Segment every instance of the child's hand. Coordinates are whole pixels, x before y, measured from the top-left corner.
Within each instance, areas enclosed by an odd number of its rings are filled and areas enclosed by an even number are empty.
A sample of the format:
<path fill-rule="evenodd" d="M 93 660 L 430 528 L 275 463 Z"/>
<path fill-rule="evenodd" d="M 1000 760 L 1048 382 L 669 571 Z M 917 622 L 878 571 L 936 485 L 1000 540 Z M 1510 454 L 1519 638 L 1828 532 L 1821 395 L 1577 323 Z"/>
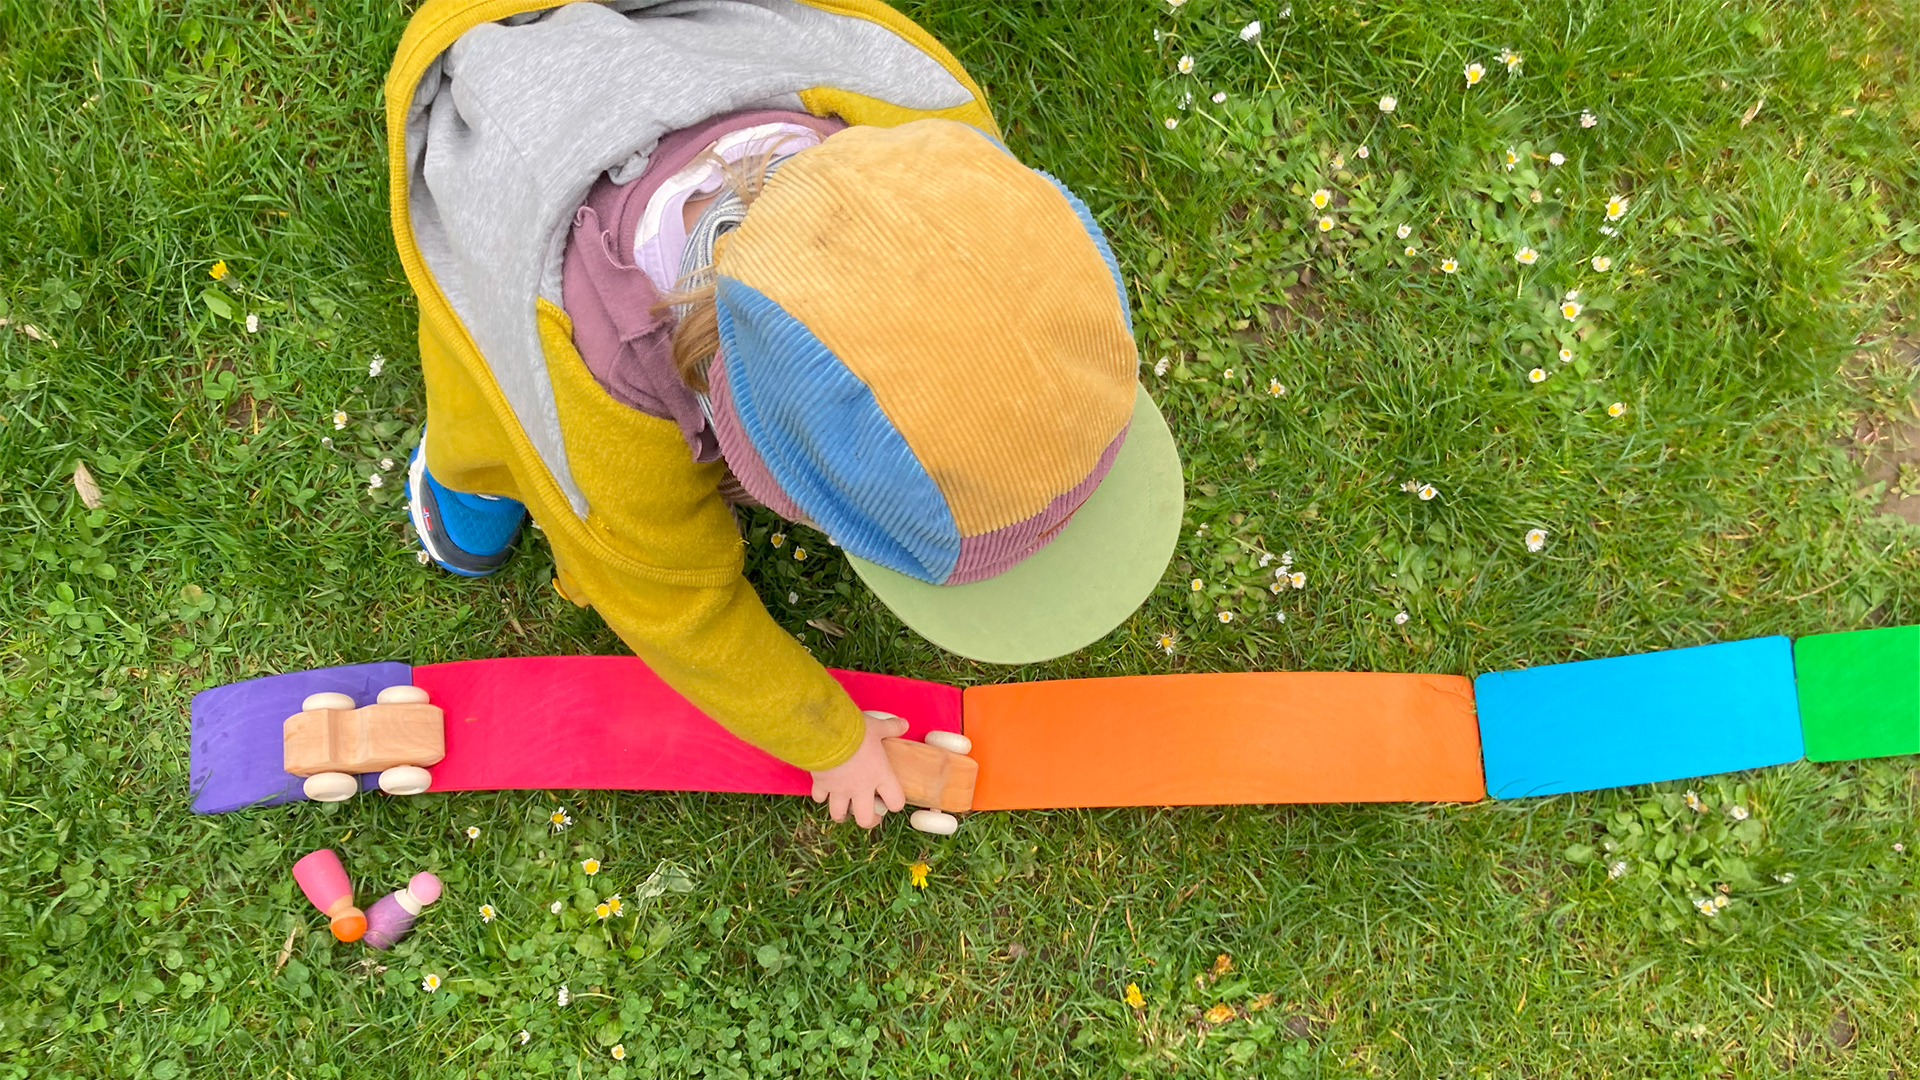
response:
<path fill-rule="evenodd" d="M 832 821 L 845 821 L 850 809 L 857 824 L 870 829 L 879 824 L 882 812 L 875 802 L 884 803 L 886 810 L 899 811 L 906 805 L 903 790 L 893 771 L 881 742 L 883 738 L 904 735 L 908 728 L 907 721 L 891 715 L 870 710 L 865 712 L 866 734 L 859 748 L 844 762 L 830 769 L 812 772 L 812 797 L 815 802 L 828 804 Z"/>

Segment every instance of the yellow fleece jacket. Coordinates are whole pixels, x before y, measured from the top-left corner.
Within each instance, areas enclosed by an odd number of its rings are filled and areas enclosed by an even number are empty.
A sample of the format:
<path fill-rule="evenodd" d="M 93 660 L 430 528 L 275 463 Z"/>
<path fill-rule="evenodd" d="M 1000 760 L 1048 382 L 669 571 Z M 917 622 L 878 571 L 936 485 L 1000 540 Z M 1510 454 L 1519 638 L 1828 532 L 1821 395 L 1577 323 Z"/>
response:
<path fill-rule="evenodd" d="M 593 606 L 629 647 L 668 683 L 738 736 L 803 769 L 824 770 L 849 758 L 865 734 L 859 709 L 819 663 L 772 619 L 742 575 L 742 541 L 732 515 L 718 493 L 721 464 L 695 465 L 675 424 L 616 403 L 594 380 L 573 345 L 565 312 L 536 296 L 540 336 L 573 478 L 591 509 L 580 518 L 518 423 L 488 366 L 423 261 L 410 220 L 404 137 L 406 112 L 425 71 L 470 27 L 553 5 L 541 0 L 429 0 L 411 17 L 386 82 L 392 226 L 399 254 L 421 308 L 419 337 L 428 408 L 427 458 L 436 480 L 456 490 L 505 496 L 525 503 L 553 549 L 560 592 L 577 604 Z M 890 126 L 928 117 L 959 120 L 999 134 L 979 88 L 951 55 L 925 31 L 879 0 L 804 0 L 812 7 L 877 23 L 936 60 L 973 94 L 973 101 L 954 108 L 922 112 L 828 86 L 800 93 L 807 110 L 858 124 Z"/>

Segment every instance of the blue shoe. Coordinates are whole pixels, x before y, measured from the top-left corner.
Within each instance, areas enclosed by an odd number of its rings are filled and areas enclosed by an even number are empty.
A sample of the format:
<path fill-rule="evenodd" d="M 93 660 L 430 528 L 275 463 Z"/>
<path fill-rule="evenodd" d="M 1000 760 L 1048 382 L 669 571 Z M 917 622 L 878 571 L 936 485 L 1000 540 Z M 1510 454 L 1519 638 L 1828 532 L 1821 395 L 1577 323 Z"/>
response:
<path fill-rule="evenodd" d="M 440 485 L 426 472 L 423 430 L 421 445 L 416 447 L 410 460 L 406 487 L 411 520 L 422 549 L 431 560 L 445 570 L 461 576 L 485 577 L 506 563 L 527 514 L 523 503 L 502 497 L 458 492 Z"/>

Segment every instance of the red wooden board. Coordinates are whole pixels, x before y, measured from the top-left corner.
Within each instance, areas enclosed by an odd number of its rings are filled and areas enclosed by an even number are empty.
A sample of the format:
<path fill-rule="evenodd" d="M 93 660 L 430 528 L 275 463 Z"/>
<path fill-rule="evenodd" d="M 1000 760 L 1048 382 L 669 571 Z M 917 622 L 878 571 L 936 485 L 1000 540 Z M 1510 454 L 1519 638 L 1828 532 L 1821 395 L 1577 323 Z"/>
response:
<path fill-rule="evenodd" d="M 688 702 L 634 656 L 550 656 L 454 662 L 413 667 L 412 678 L 446 714 L 446 758 L 431 768 L 431 791 L 526 789 L 600 789 L 701 791 L 807 795 L 812 788 L 808 774 L 738 739 Z M 946 685 L 886 675 L 831 670 L 859 706 L 896 714 L 910 722 L 909 738 L 920 739 L 930 730 L 960 731 L 962 691 Z"/>

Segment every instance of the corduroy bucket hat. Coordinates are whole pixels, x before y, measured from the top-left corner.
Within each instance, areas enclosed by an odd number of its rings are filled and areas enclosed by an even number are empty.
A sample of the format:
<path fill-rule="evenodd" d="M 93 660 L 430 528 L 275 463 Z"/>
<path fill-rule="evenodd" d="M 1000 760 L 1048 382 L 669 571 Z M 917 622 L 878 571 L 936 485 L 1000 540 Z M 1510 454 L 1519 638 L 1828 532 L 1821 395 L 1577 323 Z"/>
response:
<path fill-rule="evenodd" d="M 985 662 L 1020 663 L 1049 659 L 1089 644 L 1128 618 L 1162 578 L 1177 536 L 1184 501 L 1180 465 L 1168 425 L 1137 379 L 1138 361 L 1122 279 L 1103 235 L 1082 203 L 1056 179 L 1021 164 L 996 140 L 968 124 L 925 119 L 892 128 L 853 126 L 782 162 L 738 226 L 716 245 L 713 267 L 720 348 L 708 373 L 708 401 L 723 454 L 747 491 L 780 515 L 819 527 L 846 551 L 860 577 L 910 626 L 943 648 Z"/>

